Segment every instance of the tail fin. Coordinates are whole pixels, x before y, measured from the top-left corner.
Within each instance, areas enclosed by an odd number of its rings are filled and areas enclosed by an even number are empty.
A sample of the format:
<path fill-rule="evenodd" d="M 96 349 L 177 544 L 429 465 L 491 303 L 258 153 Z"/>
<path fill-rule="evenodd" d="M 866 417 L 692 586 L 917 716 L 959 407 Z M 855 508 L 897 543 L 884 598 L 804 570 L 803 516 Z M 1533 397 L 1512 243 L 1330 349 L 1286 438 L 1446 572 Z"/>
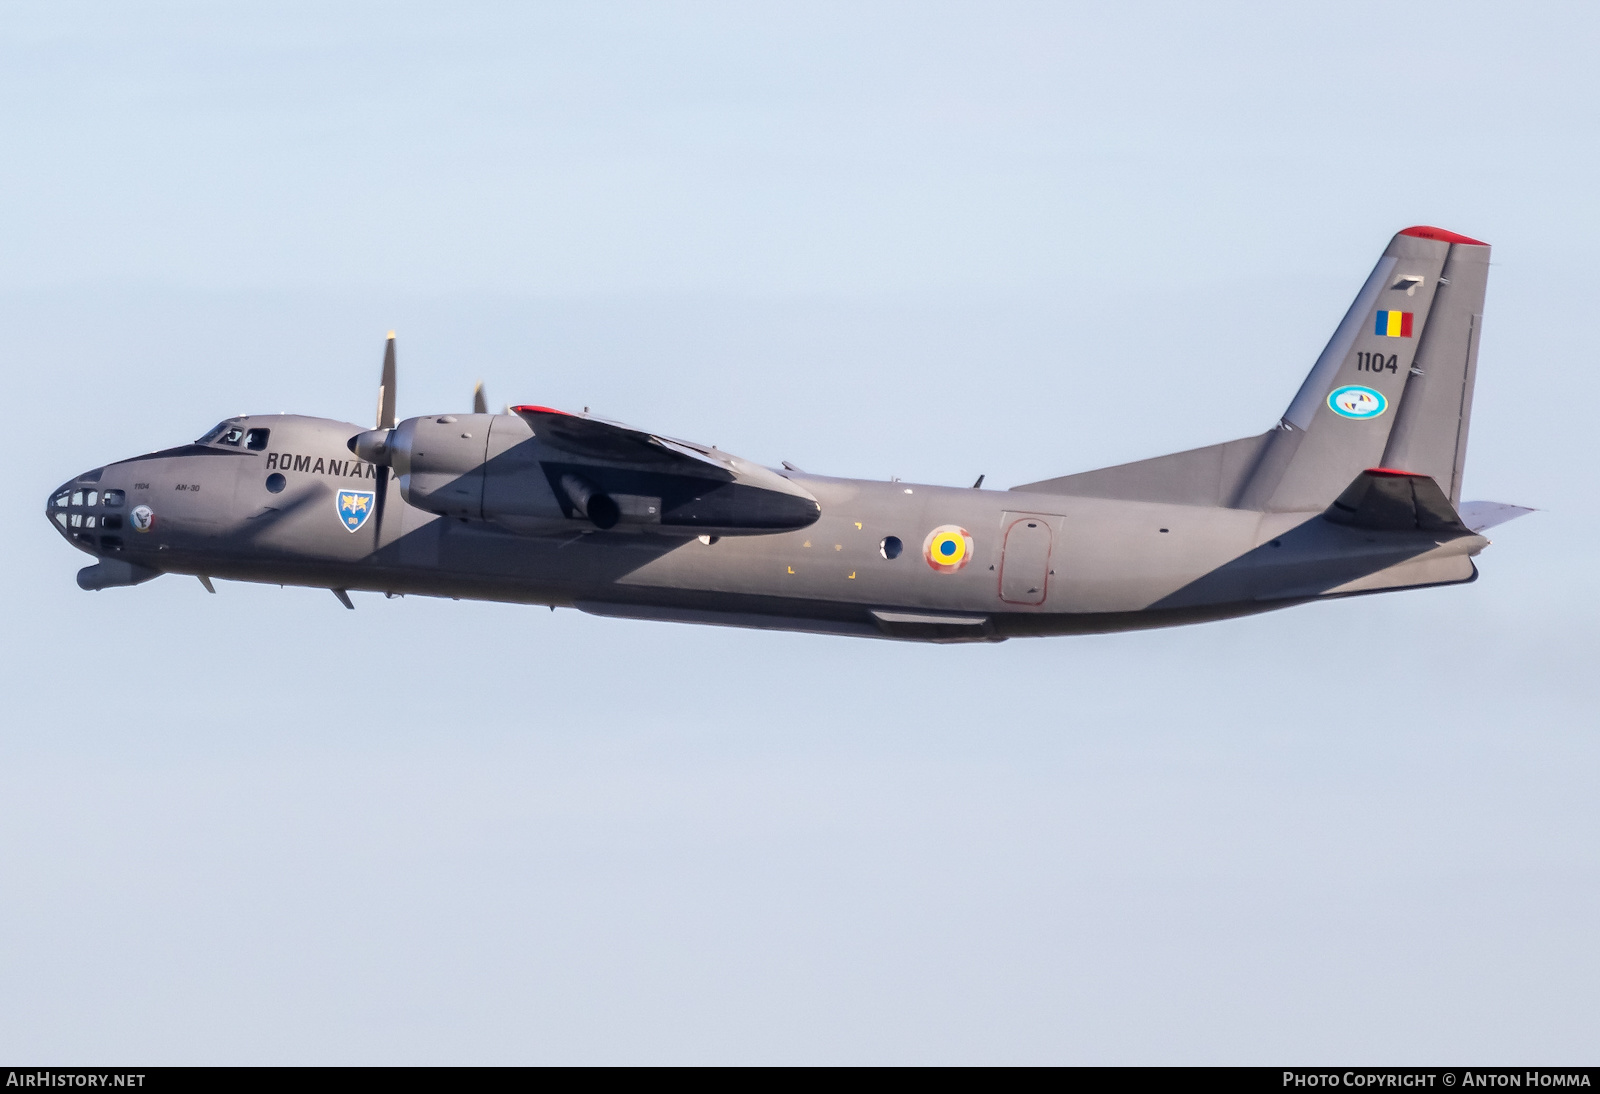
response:
<path fill-rule="evenodd" d="M 1397 233 L 1261 453 L 1256 466 L 1242 483 L 1234 506 L 1280 512 L 1325 508 L 1363 469 L 1375 467 L 1393 468 L 1433 477 L 1454 504 L 1459 501 L 1490 249 L 1487 244 L 1435 228 L 1415 227 Z"/>
<path fill-rule="evenodd" d="M 1327 508 L 1365 468 L 1394 468 L 1432 477 L 1455 505 L 1459 499 L 1490 249 L 1487 244 L 1435 228 L 1414 226 L 1395 235 L 1276 428 L 1256 437 L 1015 487 L 1024 491 L 1279 511 L 1312 511 Z"/>

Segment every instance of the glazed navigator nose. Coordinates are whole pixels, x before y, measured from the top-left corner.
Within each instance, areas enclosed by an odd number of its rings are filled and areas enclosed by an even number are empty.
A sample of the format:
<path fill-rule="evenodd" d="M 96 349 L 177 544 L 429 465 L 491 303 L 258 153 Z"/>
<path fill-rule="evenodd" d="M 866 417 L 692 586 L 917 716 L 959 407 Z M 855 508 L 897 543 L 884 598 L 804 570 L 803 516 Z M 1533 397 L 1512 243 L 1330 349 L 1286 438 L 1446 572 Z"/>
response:
<path fill-rule="evenodd" d="M 79 571 L 76 581 L 82 589 L 91 590 L 138 584 L 159 576 L 159 572 L 123 558 L 125 521 L 129 519 L 124 491 L 120 489 L 103 489 L 99 486 L 102 469 L 95 469 L 58 488 L 47 501 L 46 516 L 68 540 L 81 549 L 96 556 L 99 561 Z"/>
<path fill-rule="evenodd" d="M 126 496 L 121 489 L 101 490 L 100 480 L 103 469 L 98 468 L 82 474 L 55 490 L 47 501 L 46 515 L 60 533 L 75 545 L 91 553 L 118 552 L 122 549 L 122 531 L 125 518 Z"/>

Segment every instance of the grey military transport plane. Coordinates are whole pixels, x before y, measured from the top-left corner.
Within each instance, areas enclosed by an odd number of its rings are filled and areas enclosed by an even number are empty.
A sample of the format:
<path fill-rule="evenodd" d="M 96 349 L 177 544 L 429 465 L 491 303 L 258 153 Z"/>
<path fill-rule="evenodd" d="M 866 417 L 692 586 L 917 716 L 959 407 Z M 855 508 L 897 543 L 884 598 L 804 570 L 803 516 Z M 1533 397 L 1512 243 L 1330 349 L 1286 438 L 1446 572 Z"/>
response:
<path fill-rule="evenodd" d="M 395 341 L 387 343 L 375 428 L 302 415 L 242 416 L 224 421 L 195 442 L 91 469 L 50 494 L 46 516 L 72 545 L 97 558 L 76 577 L 84 590 L 137 585 L 167 573 L 239 580 L 329 588 L 347 608 L 353 590 L 575 607 L 599 615 L 937 641 L 1101 632 L 1224 619 L 1333 597 L 1473 581 L 1485 529 L 1528 511 L 1518 506 L 1459 502 L 1490 251 L 1486 243 L 1431 227 L 1412 227 L 1395 235 L 1280 421 L 1266 433 L 1204 448 L 998 490 L 833 478 L 759 465 L 725 451 L 588 416 L 528 404 L 490 415 L 479 390 L 473 413 L 439 413 L 395 422 Z"/>

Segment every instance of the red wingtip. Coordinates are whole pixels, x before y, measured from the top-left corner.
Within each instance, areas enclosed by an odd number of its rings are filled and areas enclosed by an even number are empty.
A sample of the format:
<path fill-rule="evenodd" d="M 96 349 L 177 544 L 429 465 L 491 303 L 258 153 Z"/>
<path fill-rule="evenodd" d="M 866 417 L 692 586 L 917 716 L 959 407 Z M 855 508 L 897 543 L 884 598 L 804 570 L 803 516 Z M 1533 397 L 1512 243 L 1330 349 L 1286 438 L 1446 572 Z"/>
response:
<path fill-rule="evenodd" d="M 531 412 L 572 416 L 569 412 L 547 407 L 535 405 L 520 405 L 510 408 L 514 413 Z"/>
<path fill-rule="evenodd" d="M 1443 229 L 1430 226 L 1414 226 L 1403 230 L 1399 234 L 1408 236 L 1441 241 L 1454 244 L 1489 246 L 1485 242 Z"/>
<path fill-rule="evenodd" d="M 1368 468 L 1365 473 L 1369 475 L 1377 475 L 1395 477 L 1427 477 L 1421 474 L 1397 469 L 1383 468 Z"/>

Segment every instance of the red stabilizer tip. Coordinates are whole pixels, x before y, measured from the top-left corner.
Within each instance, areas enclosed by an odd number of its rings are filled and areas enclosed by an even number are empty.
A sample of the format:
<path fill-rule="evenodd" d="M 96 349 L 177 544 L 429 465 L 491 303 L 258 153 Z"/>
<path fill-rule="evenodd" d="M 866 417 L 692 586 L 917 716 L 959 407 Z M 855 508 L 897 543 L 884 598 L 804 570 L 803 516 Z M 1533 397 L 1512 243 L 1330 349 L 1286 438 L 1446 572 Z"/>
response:
<path fill-rule="evenodd" d="M 1427 477 L 1417 473 L 1396 469 L 1384 468 L 1368 468 L 1365 473 L 1369 475 L 1377 475 L 1395 477 Z"/>
<path fill-rule="evenodd" d="M 528 412 L 554 414 L 566 416 L 572 416 L 569 412 L 547 407 L 535 405 L 520 405 L 511 408 L 515 413 Z"/>
<path fill-rule="evenodd" d="M 1489 246 L 1485 242 L 1443 229 L 1430 226 L 1414 226 L 1403 230 L 1398 234 L 1458 244 Z"/>

